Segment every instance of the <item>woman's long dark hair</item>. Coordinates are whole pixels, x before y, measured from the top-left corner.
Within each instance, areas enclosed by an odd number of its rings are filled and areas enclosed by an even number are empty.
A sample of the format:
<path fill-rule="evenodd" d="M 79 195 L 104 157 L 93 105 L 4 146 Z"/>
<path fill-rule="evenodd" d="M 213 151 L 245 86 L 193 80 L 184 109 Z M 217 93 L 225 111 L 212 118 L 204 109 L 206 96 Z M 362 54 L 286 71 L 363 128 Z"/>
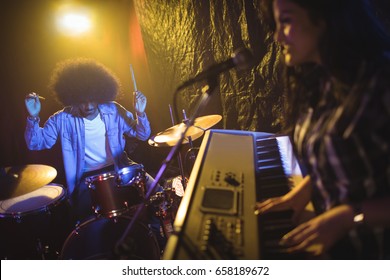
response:
<path fill-rule="evenodd" d="M 50 79 L 49 88 L 60 103 L 65 106 L 77 105 L 84 102 L 93 102 L 102 103 L 115 100 L 115 99 L 120 91 L 121 86 L 119 80 L 114 73 L 102 64 L 92 59 L 86 58 L 77 58 L 75 59 L 69 59 L 58 63 L 55 68 Z"/>
<path fill-rule="evenodd" d="M 340 83 L 348 85 L 353 84 L 361 73 L 362 64 L 366 64 L 366 71 L 372 71 L 380 64 L 388 61 L 387 55 L 390 51 L 390 39 L 384 27 L 375 14 L 370 0 L 289 0 L 306 10 L 314 25 L 320 21 L 325 22 L 326 29 L 320 41 L 320 55 L 323 71 L 318 71 L 318 66 L 310 65 L 304 65 L 297 67 L 289 67 L 286 71 L 286 78 L 287 86 L 285 112 L 285 128 L 290 130 L 301 110 L 303 110 L 308 106 L 308 102 L 313 102 L 313 96 L 318 90 L 319 82 L 307 82 L 307 78 L 314 75 L 318 78 L 318 73 L 326 73 L 334 78 Z M 263 0 L 261 4 L 263 15 L 267 20 L 270 30 L 275 30 L 275 22 L 273 18 L 272 0 Z M 315 74 L 311 73 L 314 69 Z"/>

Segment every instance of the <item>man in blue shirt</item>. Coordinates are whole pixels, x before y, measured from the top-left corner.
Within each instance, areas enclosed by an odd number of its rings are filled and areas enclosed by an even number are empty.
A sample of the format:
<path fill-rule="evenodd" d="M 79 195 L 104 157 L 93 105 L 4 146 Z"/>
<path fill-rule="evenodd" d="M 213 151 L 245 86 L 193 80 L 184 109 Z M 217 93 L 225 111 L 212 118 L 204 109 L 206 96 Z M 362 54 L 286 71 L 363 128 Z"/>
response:
<path fill-rule="evenodd" d="M 41 109 L 40 97 L 35 93 L 28 94 L 25 100 L 26 107 L 29 113 L 25 133 L 25 139 L 29 150 L 40 150 L 52 148 L 55 143 L 60 140 L 67 186 L 67 195 L 72 208 L 72 213 L 75 220 L 81 222 L 93 214 L 90 191 L 85 179 L 109 172 L 116 172 L 126 166 L 133 164 L 125 152 L 125 136 L 134 137 L 142 141 L 147 140 L 151 133 L 150 123 L 145 112 L 147 99 L 140 91 L 134 92 L 134 104 L 136 116 L 114 101 L 120 91 L 120 83 L 117 77 L 105 66 L 91 59 L 79 58 L 59 62 L 53 72 L 49 86 L 54 95 L 64 108 L 50 116 L 43 126 L 39 125 L 39 113 Z M 153 180 L 146 172 L 146 188 L 150 187 Z M 110 214 L 116 215 L 115 208 Z"/>

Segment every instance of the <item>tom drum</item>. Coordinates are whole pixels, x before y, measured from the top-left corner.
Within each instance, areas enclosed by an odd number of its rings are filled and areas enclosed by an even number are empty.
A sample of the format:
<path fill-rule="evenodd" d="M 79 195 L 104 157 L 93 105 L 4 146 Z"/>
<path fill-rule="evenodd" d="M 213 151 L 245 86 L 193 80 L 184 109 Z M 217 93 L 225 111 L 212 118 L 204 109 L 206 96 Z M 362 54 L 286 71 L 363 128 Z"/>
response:
<path fill-rule="evenodd" d="M 26 194 L 10 199 L 0 201 L 0 229 L 2 237 L 1 247 L 1 259 L 30 259 L 57 258 L 62 245 L 66 237 L 69 232 L 68 205 L 65 200 L 65 190 L 61 185 L 55 184 L 49 184 L 38 189 Z"/>

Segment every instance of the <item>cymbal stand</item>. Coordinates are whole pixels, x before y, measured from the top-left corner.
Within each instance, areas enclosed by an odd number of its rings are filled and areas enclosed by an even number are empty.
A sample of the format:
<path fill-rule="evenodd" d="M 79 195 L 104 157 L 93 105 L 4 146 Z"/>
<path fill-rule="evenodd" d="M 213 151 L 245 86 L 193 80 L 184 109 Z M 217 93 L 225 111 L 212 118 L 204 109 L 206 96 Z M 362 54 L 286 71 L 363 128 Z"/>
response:
<path fill-rule="evenodd" d="M 191 136 L 189 136 L 187 137 L 190 148 L 187 150 L 185 159 L 187 159 L 187 155 L 189 155 L 189 158 L 191 162 L 191 164 L 192 166 L 196 158 L 196 156 L 193 151 L 193 142 Z M 183 123 L 189 126 L 189 119 L 188 119 L 185 111 L 183 108 L 183 114 L 184 118 Z M 185 185 L 183 185 L 183 186 L 185 190 Z"/>
<path fill-rule="evenodd" d="M 186 124 L 188 127 L 189 125 L 189 119 L 188 119 L 185 111 L 183 108 L 183 118 L 184 116 L 183 123 Z M 193 146 L 193 144 L 191 136 L 188 136 L 187 138 L 188 140 L 189 145 L 190 143 L 190 148 L 194 147 Z"/>
<path fill-rule="evenodd" d="M 184 190 L 186 189 L 186 183 L 184 169 L 183 163 L 180 152 L 179 152 L 177 156 L 177 160 L 178 160 L 179 167 L 181 174 L 181 179 Z M 171 117 L 172 125 L 175 125 L 175 123 L 174 119 L 171 105 L 169 104 L 170 115 Z M 184 110 L 183 111 L 184 113 Z"/>

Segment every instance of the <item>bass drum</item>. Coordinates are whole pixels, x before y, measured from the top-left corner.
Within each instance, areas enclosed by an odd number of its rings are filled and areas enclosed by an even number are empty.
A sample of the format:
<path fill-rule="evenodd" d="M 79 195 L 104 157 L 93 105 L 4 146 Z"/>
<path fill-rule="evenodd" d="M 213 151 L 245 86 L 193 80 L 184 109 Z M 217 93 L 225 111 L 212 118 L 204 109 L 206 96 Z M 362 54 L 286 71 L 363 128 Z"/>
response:
<path fill-rule="evenodd" d="M 114 251 L 116 245 L 118 241 L 122 236 L 130 222 L 132 218 L 127 216 L 119 216 L 110 218 L 102 217 L 94 218 L 85 222 L 79 226 L 69 235 L 64 244 L 61 252 L 60 259 L 66 259 L 83 260 L 92 259 L 109 260 L 118 259 Z M 140 222 L 135 222 L 133 227 L 126 239 L 126 244 L 129 248 L 124 257 L 122 255 L 120 259 L 160 259 L 160 250 L 158 244 L 154 235 L 147 225 Z"/>

